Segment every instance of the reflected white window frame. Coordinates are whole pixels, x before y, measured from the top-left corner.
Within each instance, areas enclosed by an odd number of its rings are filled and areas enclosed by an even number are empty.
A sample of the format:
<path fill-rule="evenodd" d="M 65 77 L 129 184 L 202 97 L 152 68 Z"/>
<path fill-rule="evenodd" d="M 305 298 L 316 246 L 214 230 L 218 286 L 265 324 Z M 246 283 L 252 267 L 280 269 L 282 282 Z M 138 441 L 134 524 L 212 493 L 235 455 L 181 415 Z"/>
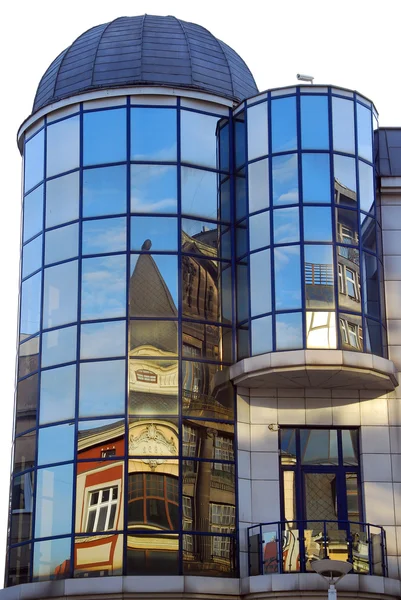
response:
<path fill-rule="evenodd" d="M 347 293 L 349 297 L 355 300 L 359 299 L 358 289 L 357 274 L 349 267 L 345 266 L 345 278 Z"/>
<path fill-rule="evenodd" d="M 87 503 L 85 519 L 85 532 L 92 533 L 98 532 L 97 528 L 101 511 L 101 509 L 106 507 L 107 509 L 105 521 L 105 528 L 98 531 L 109 531 L 115 529 L 116 520 L 118 515 L 117 511 L 120 492 L 118 483 L 112 484 L 111 483 L 107 486 L 102 485 L 93 487 L 87 489 Z M 92 529 L 89 529 L 89 521 L 90 517 L 93 512 L 95 512 L 95 518 Z M 91 499 L 95 493 L 99 493 L 98 500 L 95 504 L 91 505 Z M 110 518 L 113 505 L 116 507 L 111 525 L 110 524 Z M 109 491 L 109 496 L 108 500 L 103 501 L 103 494 L 105 491 Z M 116 498 L 113 498 L 113 490 L 117 490 Z"/>
<path fill-rule="evenodd" d="M 33 485 L 32 478 L 33 470 L 15 478 L 13 484 L 19 478 L 23 478 L 24 484 L 23 490 L 24 502 L 24 508 L 20 509 L 13 509 L 10 514 L 31 514 L 33 511 Z"/>
<path fill-rule="evenodd" d="M 352 323 L 346 319 L 340 317 L 339 320 L 341 336 L 343 343 L 351 346 L 359 350 L 363 350 L 363 340 L 362 327 L 356 323 Z"/>

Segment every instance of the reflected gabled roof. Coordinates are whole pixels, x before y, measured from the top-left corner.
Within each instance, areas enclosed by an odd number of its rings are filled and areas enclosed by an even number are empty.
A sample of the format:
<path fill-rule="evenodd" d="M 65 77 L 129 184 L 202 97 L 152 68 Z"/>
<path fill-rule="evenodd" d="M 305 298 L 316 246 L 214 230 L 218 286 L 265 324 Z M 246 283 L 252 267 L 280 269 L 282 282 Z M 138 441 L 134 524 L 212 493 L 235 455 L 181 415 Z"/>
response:
<path fill-rule="evenodd" d="M 93 27 L 80 36 L 51 63 L 40 81 L 34 101 L 33 112 L 58 100 L 81 93 L 106 88 L 139 85 L 152 85 L 194 89 L 222 96 L 234 101 L 240 101 L 259 92 L 253 77 L 245 63 L 235 51 L 199 25 L 180 20 L 172 16 L 160 16 L 145 15 L 118 18 L 111 22 Z"/>

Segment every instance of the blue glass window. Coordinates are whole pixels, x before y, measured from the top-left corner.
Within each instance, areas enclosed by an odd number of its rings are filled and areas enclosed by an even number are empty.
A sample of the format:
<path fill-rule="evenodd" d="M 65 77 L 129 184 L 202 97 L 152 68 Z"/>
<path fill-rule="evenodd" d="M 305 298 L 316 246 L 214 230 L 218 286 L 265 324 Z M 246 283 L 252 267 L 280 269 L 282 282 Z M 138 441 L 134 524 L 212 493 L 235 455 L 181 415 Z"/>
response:
<path fill-rule="evenodd" d="M 126 384 L 125 372 L 126 368 L 124 360 L 109 361 L 82 363 L 80 367 L 79 417 L 86 417 L 124 414 L 125 408 Z"/>
<path fill-rule="evenodd" d="M 272 351 L 272 316 L 268 316 L 257 319 L 251 321 L 252 349 L 252 356 Z"/>
<path fill-rule="evenodd" d="M 77 171 L 70 174 L 48 181 L 46 185 L 46 228 L 52 227 L 64 223 L 78 219 L 79 215 L 79 172 Z"/>
<path fill-rule="evenodd" d="M 84 115 L 83 165 L 88 165 L 103 164 L 124 161 L 127 159 L 126 108 L 116 108 L 118 109 L 104 110 L 86 113 Z"/>
<path fill-rule="evenodd" d="M 260 161 L 255 162 L 248 165 L 248 183 L 249 205 L 249 211 L 250 213 L 270 207 L 269 206 L 269 184 L 268 161 L 269 160 L 265 159 Z"/>
<path fill-rule="evenodd" d="M 35 333 L 39 330 L 40 322 L 41 296 L 41 290 L 42 274 L 38 272 L 37 274 L 24 281 L 21 286 L 21 298 L 20 337 L 21 341 L 28 335 Z"/>
<path fill-rule="evenodd" d="M 252 254 L 250 257 L 250 287 L 251 309 L 251 315 L 254 316 L 261 314 L 271 312 L 271 277 L 270 250 L 265 250 L 260 252 Z"/>
<path fill-rule="evenodd" d="M 177 218 L 161 217 L 136 216 L 131 218 L 131 250 L 139 251 L 142 249 L 160 251 L 176 251 L 178 242 Z"/>
<path fill-rule="evenodd" d="M 181 209 L 183 214 L 203 217 L 216 220 L 217 216 L 217 175 L 213 172 L 197 169 L 181 167 L 181 188 L 182 192 L 181 205 Z"/>
<path fill-rule="evenodd" d="M 41 231 L 43 227 L 43 184 L 25 197 L 24 202 L 23 231 L 23 243 Z"/>
<path fill-rule="evenodd" d="M 25 143 L 24 160 L 24 168 L 25 172 L 24 187 L 25 192 L 28 191 L 41 181 L 43 180 L 44 176 L 44 130 L 42 129 L 29 140 Z"/>
<path fill-rule="evenodd" d="M 78 265 L 77 261 L 73 261 L 45 269 L 44 282 L 43 321 L 43 328 L 50 328 L 76 321 L 77 320 L 78 282 Z"/>
<path fill-rule="evenodd" d="M 302 329 L 302 313 L 292 313 L 276 314 L 276 350 L 289 350 L 301 348 L 303 347 Z"/>
<path fill-rule="evenodd" d="M 297 206 L 292 208 L 276 209 L 273 212 L 274 240 L 274 244 L 280 244 L 298 242 L 300 238 L 299 223 L 299 210 Z"/>
<path fill-rule="evenodd" d="M 126 218 L 113 218 L 109 219 L 101 219 L 86 221 L 83 222 L 82 233 L 82 255 L 101 254 L 124 251 L 126 248 Z"/>
<path fill-rule="evenodd" d="M 37 472 L 36 509 L 35 532 L 35 538 L 56 536 L 70 533 L 72 525 L 72 509 L 73 465 L 68 464 L 59 466 L 41 468 Z"/>
<path fill-rule="evenodd" d="M 130 316 L 141 316 L 145 317 L 154 316 L 172 317 L 177 315 L 178 299 L 178 265 L 177 256 L 146 254 L 137 255 L 133 254 L 131 257 L 131 273 L 129 294 L 130 300 Z M 150 294 L 149 290 L 154 290 Z"/>
<path fill-rule="evenodd" d="M 358 155 L 372 162 L 372 151 L 373 147 L 372 136 L 372 114 L 370 110 L 357 102 L 357 129 L 358 151 Z"/>
<path fill-rule="evenodd" d="M 131 108 L 131 160 L 146 161 L 146 160 L 157 161 L 176 161 L 177 157 L 177 113 L 175 109 L 155 108 Z"/>
<path fill-rule="evenodd" d="M 235 166 L 237 170 L 240 167 L 244 164 L 246 160 L 245 153 L 245 134 L 244 111 L 235 116 L 234 124 L 235 138 Z"/>
<path fill-rule="evenodd" d="M 125 213 L 127 209 L 127 179 L 125 166 L 109 167 L 83 170 L 83 217 L 91 217 L 104 215 Z"/>
<path fill-rule="evenodd" d="M 272 135 L 272 153 L 297 149 L 296 104 L 296 97 L 285 97 L 287 98 L 276 99 L 271 101 Z"/>
<path fill-rule="evenodd" d="M 148 212 L 153 213 L 177 213 L 177 170 L 175 166 L 143 165 L 131 165 L 131 212 L 138 213 Z"/>
<path fill-rule="evenodd" d="M 331 189 L 330 166 L 329 154 L 307 153 L 302 153 L 302 183 L 303 199 L 304 203 L 330 203 L 331 199 Z"/>
<path fill-rule="evenodd" d="M 304 240 L 309 242 L 318 241 L 332 241 L 333 236 L 332 225 L 331 208 L 327 207 L 304 207 L 303 213 L 304 221 Z"/>
<path fill-rule="evenodd" d="M 46 232 L 45 237 L 45 265 L 65 260 L 76 257 L 78 255 L 79 245 L 79 225 L 77 223 Z"/>
<path fill-rule="evenodd" d="M 42 245 L 43 239 L 42 234 L 27 244 L 23 247 L 22 266 L 22 278 L 26 277 L 32 273 L 40 268 L 42 264 Z"/>
<path fill-rule="evenodd" d="M 50 177 L 79 167 L 80 145 L 80 116 L 75 116 L 56 123 L 52 124 L 47 127 L 47 155 L 46 153 L 47 167 L 46 176 Z"/>
<path fill-rule="evenodd" d="M 305 245 L 304 250 L 304 258 L 306 302 L 307 308 L 325 309 L 334 307 L 334 284 L 333 261 L 333 255 L 332 246 L 318 245 Z"/>
<path fill-rule="evenodd" d="M 250 246 L 250 250 L 255 250 L 260 248 L 266 246 L 270 245 L 270 217 L 269 212 L 264 212 L 253 216 L 249 220 L 249 228 Z"/>
<path fill-rule="evenodd" d="M 74 423 L 68 423 L 39 429 L 38 446 L 38 465 L 44 465 L 70 461 L 74 459 L 74 444 L 75 430 Z"/>
<path fill-rule="evenodd" d="M 341 98 L 333 97 L 332 100 L 333 137 L 333 146 L 334 150 L 355 154 L 354 118 L 354 105 L 353 101 Z"/>
<path fill-rule="evenodd" d="M 76 380 L 76 365 L 68 365 L 68 366 L 42 371 L 41 376 L 40 403 L 40 407 L 39 424 L 45 424 L 74 418 L 75 414 Z"/>
<path fill-rule="evenodd" d="M 219 117 L 212 116 L 185 110 L 181 110 L 181 161 L 207 167 L 216 168 L 216 128 Z"/>
<path fill-rule="evenodd" d="M 299 202 L 298 187 L 298 161 L 296 153 L 295 154 L 273 157 L 272 162 L 273 190 L 273 203 L 276 205 L 282 205 L 295 204 Z"/>
<path fill-rule="evenodd" d="M 374 212 L 374 178 L 373 167 L 367 164 L 362 161 L 359 161 L 359 189 L 360 207 L 362 211 L 369 212 Z"/>
<path fill-rule="evenodd" d="M 126 351 L 126 321 L 113 321 L 111 322 L 82 324 L 81 329 L 80 359 L 100 358 L 124 356 Z"/>
<path fill-rule="evenodd" d="M 71 537 L 65 537 L 56 539 L 37 542 L 34 544 L 33 581 L 50 580 L 54 578 L 54 574 L 60 565 L 69 564 L 71 551 Z M 56 575 L 58 578 L 70 576 L 69 569 L 65 573 Z"/>
<path fill-rule="evenodd" d="M 42 334 L 42 367 L 46 367 L 76 360 L 77 330 L 77 326 L 71 326 L 46 332 Z"/>
<path fill-rule="evenodd" d="M 328 100 L 326 96 L 311 96 L 301 95 L 301 144 L 303 149 L 328 149 L 329 145 Z"/>
<path fill-rule="evenodd" d="M 275 294 L 275 304 L 276 310 L 284 310 L 301 308 L 301 283 L 300 260 L 300 249 L 298 245 L 295 246 L 285 246 L 274 249 L 274 272 Z"/>
<path fill-rule="evenodd" d="M 268 133 L 267 110 L 267 102 L 263 102 L 247 109 L 247 126 L 248 148 L 248 161 L 268 154 Z"/>
<path fill-rule="evenodd" d="M 355 159 L 335 154 L 334 157 L 334 175 L 335 201 L 338 203 L 350 206 L 356 207 L 356 182 Z"/>
<path fill-rule="evenodd" d="M 126 312 L 126 255 L 108 256 L 84 259 L 82 262 L 82 284 L 81 317 L 84 320 L 109 318 L 125 316 Z"/>

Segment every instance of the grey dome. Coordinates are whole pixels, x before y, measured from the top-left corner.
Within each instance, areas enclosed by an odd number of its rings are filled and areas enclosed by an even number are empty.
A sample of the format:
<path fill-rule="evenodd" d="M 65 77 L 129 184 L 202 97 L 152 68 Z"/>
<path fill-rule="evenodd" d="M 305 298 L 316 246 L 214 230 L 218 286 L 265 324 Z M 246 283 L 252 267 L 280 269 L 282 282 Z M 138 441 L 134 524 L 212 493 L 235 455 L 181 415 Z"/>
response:
<path fill-rule="evenodd" d="M 105 88 L 138 85 L 152 85 L 196 89 L 239 101 L 258 92 L 253 76 L 245 63 L 234 50 L 215 37 L 206 29 L 198 25 L 180 20 L 172 16 L 145 16 L 121 17 L 111 22 L 93 27 L 80 36 L 52 62 L 40 81 L 34 101 L 33 112 L 58 100 L 81 93 Z"/>

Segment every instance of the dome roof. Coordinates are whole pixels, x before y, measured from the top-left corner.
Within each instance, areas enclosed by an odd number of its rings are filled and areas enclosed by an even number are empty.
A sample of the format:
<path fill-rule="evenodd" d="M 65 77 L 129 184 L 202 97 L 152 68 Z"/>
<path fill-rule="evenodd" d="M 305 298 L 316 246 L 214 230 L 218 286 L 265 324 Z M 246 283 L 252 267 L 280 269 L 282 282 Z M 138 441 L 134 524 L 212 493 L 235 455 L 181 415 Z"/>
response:
<path fill-rule="evenodd" d="M 111 22 L 93 27 L 80 36 L 52 62 L 40 81 L 34 101 L 33 112 L 58 100 L 81 93 L 106 88 L 139 85 L 151 85 L 177 87 L 209 92 L 235 101 L 239 101 L 258 92 L 253 76 L 245 63 L 234 50 L 215 37 L 206 29 L 198 25 L 180 20 L 172 16 L 145 16 L 121 17 Z"/>

